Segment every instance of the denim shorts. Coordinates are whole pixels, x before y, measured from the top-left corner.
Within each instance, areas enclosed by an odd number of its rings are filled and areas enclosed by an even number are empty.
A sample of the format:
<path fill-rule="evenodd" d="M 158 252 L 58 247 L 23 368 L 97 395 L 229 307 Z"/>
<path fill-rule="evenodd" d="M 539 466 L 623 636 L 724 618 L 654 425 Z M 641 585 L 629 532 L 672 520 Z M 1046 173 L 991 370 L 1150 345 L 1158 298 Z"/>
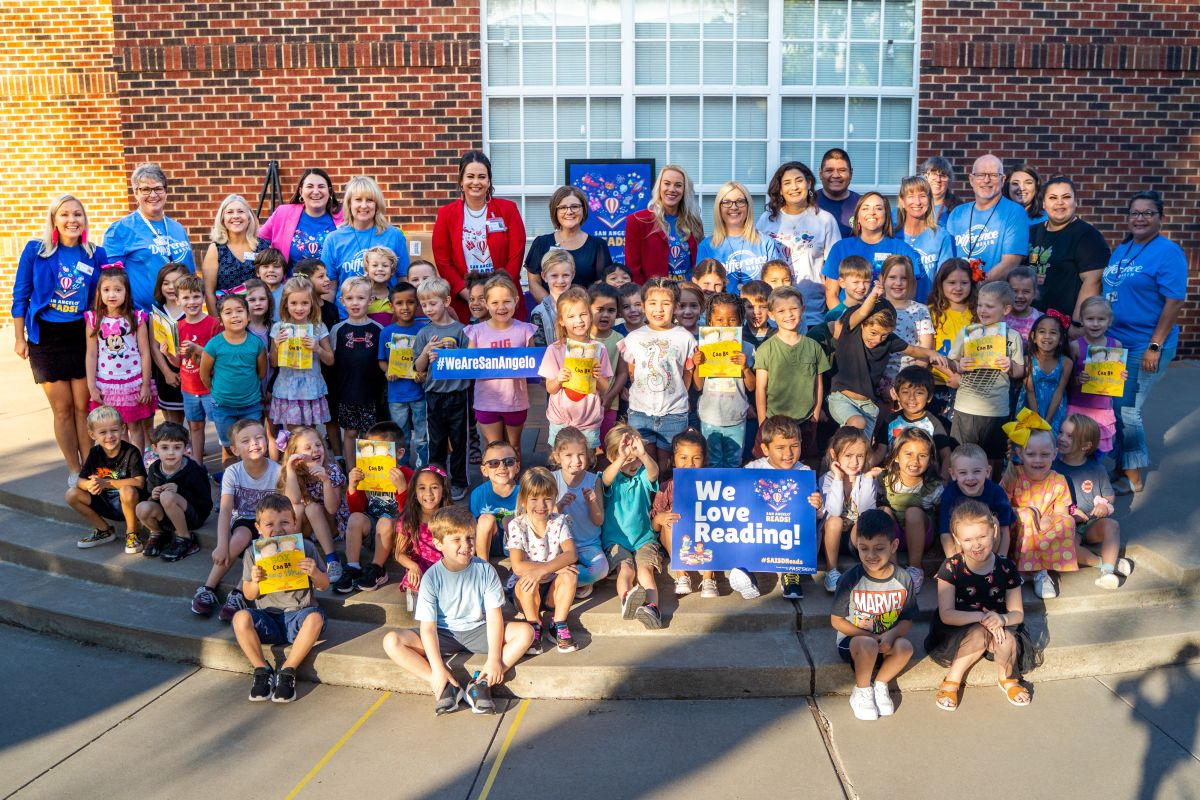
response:
<path fill-rule="evenodd" d="M 673 438 L 688 428 L 688 413 L 653 416 L 630 410 L 628 414 L 628 424 L 636 430 L 642 437 L 646 445 L 655 447 L 659 449 L 670 450 Z"/>
<path fill-rule="evenodd" d="M 594 449 L 600 447 L 600 433 L 598 429 L 578 429 L 584 436 L 588 447 Z M 572 426 L 550 423 L 548 429 L 547 442 L 552 448 L 559 432 L 565 428 Z"/>
<path fill-rule="evenodd" d="M 320 608 L 313 606 L 289 611 L 261 610 L 256 608 L 248 609 L 256 631 L 261 643 L 271 645 L 282 645 L 294 642 L 300 631 L 302 624 L 309 615 L 316 614 L 322 618 L 322 632 L 324 628 L 324 615 Z"/>
<path fill-rule="evenodd" d="M 827 401 L 827 408 L 830 416 L 840 425 L 844 425 L 849 418 L 860 415 L 866 419 L 866 431 L 873 431 L 879 412 L 878 406 L 872 401 L 868 399 L 860 400 L 849 396 L 839 391 L 830 392 Z"/>
<path fill-rule="evenodd" d="M 196 395 L 183 392 L 183 404 L 185 419 L 189 422 L 203 422 L 214 417 L 213 403 L 211 394 Z"/>
<path fill-rule="evenodd" d="M 263 411 L 261 403 L 239 408 L 224 407 L 213 402 L 211 409 L 212 419 L 217 429 L 218 437 L 221 446 L 228 447 L 230 443 L 230 430 L 237 421 L 244 419 L 261 420 Z"/>

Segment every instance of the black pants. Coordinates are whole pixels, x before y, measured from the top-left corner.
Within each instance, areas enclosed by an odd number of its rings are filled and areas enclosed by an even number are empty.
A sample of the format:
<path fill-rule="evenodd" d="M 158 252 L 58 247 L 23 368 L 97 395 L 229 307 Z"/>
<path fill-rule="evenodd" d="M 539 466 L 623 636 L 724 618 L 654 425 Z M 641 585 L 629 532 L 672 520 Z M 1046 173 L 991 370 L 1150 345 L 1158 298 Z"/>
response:
<path fill-rule="evenodd" d="M 453 487 L 467 487 L 467 434 L 468 390 L 447 392 L 426 392 L 430 463 L 446 469 L 449 444 L 449 467 L 447 471 Z"/>

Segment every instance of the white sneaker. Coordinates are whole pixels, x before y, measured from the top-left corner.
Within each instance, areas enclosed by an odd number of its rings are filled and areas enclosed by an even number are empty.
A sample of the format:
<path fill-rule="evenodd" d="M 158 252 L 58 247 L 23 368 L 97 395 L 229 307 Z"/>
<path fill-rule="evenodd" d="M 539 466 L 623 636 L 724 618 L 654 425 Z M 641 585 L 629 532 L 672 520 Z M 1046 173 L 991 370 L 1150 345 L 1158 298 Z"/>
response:
<path fill-rule="evenodd" d="M 735 568 L 729 571 L 729 582 L 732 589 L 740 594 L 745 599 L 753 599 L 760 596 L 760 591 L 754 578 L 749 572 L 741 568 Z"/>
<path fill-rule="evenodd" d="M 719 591 L 715 579 L 703 579 L 700 585 L 700 596 L 704 599 L 710 599 L 719 597 Z"/>
<path fill-rule="evenodd" d="M 1047 570 L 1041 570 L 1034 576 L 1034 583 L 1035 593 L 1039 598 L 1046 599 L 1052 599 L 1057 597 L 1057 590 L 1054 585 L 1053 581 L 1049 575 Z"/>
<path fill-rule="evenodd" d="M 1101 573 L 1094 583 L 1098 587 L 1110 590 L 1119 588 L 1120 583 L 1118 575 L 1113 570 Z"/>
<path fill-rule="evenodd" d="M 693 589 L 690 576 L 683 574 L 678 577 L 675 581 L 674 588 L 674 592 L 676 596 L 683 596 L 691 594 Z"/>
<path fill-rule="evenodd" d="M 852 691 L 849 701 L 852 711 L 857 719 L 865 721 L 873 721 L 878 719 L 880 714 L 876 704 L 874 691 L 871 687 L 863 688 L 855 687 Z"/>
<path fill-rule="evenodd" d="M 826 573 L 823 584 L 826 591 L 833 594 L 836 590 L 837 584 L 842 574 L 840 570 L 833 568 Z"/>
<path fill-rule="evenodd" d="M 1120 558 L 1115 566 L 1115 572 L 1123 577 L 1128 577 L 1132 573 L 1134 566 L 1133 562 L 1126 558 Z"/>
<path fill-rule="evenodd" d="M 580 600 L 585 599 L 591 596 L 594 590 L 593 585 L 590 584 L 578 586 L 575 595 L 575 600 Z"/>
<path fill-rule="evenodd" d="M 879 717 L 894 715 L 895 707 L 890 695 L 887 684 L 879 681 L 875 681 L 873 689 L 874 701 L 877 709 Z"/>

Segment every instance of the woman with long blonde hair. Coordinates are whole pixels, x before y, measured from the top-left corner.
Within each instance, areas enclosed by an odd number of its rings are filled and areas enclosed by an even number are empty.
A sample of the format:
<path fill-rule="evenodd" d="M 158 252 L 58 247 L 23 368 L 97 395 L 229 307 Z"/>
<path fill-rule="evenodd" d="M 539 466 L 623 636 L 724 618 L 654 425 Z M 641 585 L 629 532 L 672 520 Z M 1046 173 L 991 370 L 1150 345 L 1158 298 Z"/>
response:
<path fill-rule="evenodd" d="M 635 283 L 640 285 L 652 277 L 668 276 L 681 281 L 690 279 L 691 271 L 697 261 L 697 249 L 704 232 L 694 188 L 690 178 L 682 167 L 672 164 L 662 169 L 654 186 L 648 208 L 629 216 L 626 221 L 625 236 L 625 263 L 629 268 Z"/>

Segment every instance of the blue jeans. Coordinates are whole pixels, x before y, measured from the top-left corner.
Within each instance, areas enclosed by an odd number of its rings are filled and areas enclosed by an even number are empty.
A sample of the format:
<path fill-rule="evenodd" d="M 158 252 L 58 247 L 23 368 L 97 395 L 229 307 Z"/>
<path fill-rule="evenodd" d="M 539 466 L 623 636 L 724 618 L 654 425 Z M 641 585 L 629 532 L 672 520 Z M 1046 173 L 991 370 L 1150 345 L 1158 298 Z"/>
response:
<path fill-rule="evenodd" d="M 733 426 L 722 426 L 710 425 L 702 420 L 700 426 L 701 433 L 707 441 L 708 449 L 708 467 L 713 468 L 736 468 L 741 465 L 746 432 L 746 426 L 744 422 Z"/>
<path fill-rule="evenodd" d="M 230 430 L 237 421 L 244 419 L 262 420 L 263 410 L 261 403 L 239 408 L 226 407 L 218 404 L 214 401 L 211 408 L 212 420 L 217 430 L 219 441 L 222 447 L 228 447 L 230 443 Z"/>
<path fill-rule="evenodd" d="M 687 429 L 688 415 L 684 413 L 659 416 L 651 416 L 636 411 L 630 410 L 628 414 L 628 424 L 636 430 L 642 437 L 646 446 L 653 446 L 661 450 L 670 451 L 672 439 Z"/>
<path fill-rule="evenodd" d="M 1175 347 L 1162 349 L 1157 370 L 1153 373 L 1147 373 L 1140 369 L 1145 347 L 1135 350 L 1129 347 L 1127 357 L 1127 367 L 1128 377 L 1125 383 L 1125 395 L 1114 399 L 1113 405 L 1116 418 L 1117 432 L 1114 443 L 1116 461 L 1122 469 L 1143 469 L 1151 465 L 1146 439 L 1142 414 L 1142 408 L 1153 386 L 1163 375 L 1176 352 Z"/>
<path fill-rule="evenodd" d="M 588 447 L 595 449 L 600 446 L 600 433 L 599 429 L 589 429 L 587 430 L 579 429 L 584 436 Z M 550 423 L 547 438 L 547 442 L 552 448 L 560 431 L 569 426 Z"/>
<path fill-rule="evenodd" d="M 411 465 L 415 470 L 429 464 L 427 415 L 427 408 L 424 399 L 408 402 L 392 402 L 388 404 L 390 418 L 402 431 L 402 444 L 405 448 L 404 463 Z"/>
<path fill-rule="evenodd" d="M 582 545 L 577 548 L 578 564 L 578 585 L 582 586 L 594 584 L 606 577 L 609 571 L 609 565 L 603 550 L 599 545 Z"/>
<path fill-rule="evenodd" d="M 183 397 L 184 412 L 186 421 L 191 422 L 203 422 L 214 417 L 213 405 L 211 394 L 196 395 L 184 392 Z"/>

